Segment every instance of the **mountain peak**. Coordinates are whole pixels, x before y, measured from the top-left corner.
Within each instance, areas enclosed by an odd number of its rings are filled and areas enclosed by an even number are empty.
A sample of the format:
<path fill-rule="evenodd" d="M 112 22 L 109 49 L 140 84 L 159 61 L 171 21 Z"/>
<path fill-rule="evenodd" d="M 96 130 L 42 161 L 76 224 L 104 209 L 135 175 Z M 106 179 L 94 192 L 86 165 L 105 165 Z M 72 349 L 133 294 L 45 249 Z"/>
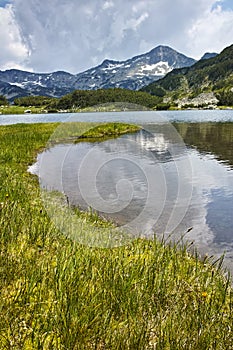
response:
<path fill-rule="evenodd" d="M 25 72 L 17 70 L 11 70 L 4 72 L 0 72 L 0 94 L 1 92 L 1 81 L 10 84 L 11 90 L 17 87 L 15 96 L 11 95 L 11 100 L 17 97 L 19 88 L 21 88 L 20 94 L 31 95 L 42 95 L 59 97 L 68 93 L 74 90 L 91 90 L 113 88 L 123 88 L 133 90 L 138 90 L 144 86 L 154 81 L 159 79 L 175 68 L 186 67 L 195 63 L 195 60 L 184 55 L 174 50 L 168 46 L 160 45 L 150 51 L 145 53 L 128 59 L 124 61 L 119 61 L 110 59 L 106 59 L 99 65 L 82 72 L 75 75 L 61 71 L 41 74 L 37 73 Z M 6 85 L 3 93 L 8 97 L 6 93 Z"/>
<path fill-rule="evenodd" d="M 189 58 L 167 46 L 160 45 L 148 52 L 131 58 L 124 61 L 118 61 L 106 59 L 99 65 L 76 75 L 76 81 L 74 85 L 75 89 L 85 89 L 112 88 L 116 87 L 129 89 L 133 90 L 137 90 L 153 81 L 157 80 L 165 75 L 174 68 L 177 68 L 189 66 L 197 62 L 193 59 Z"/>
<path fill-rule="evenodd" d="M 201 58 L 200 60 L 204 60 L 207 59 L 212 58 L 218 55 L 218 53 L 212 52 L 206 52 Z"/>
<path fill-rule="evenodd" d="M 104 59 L 104 60 L 101 64 L 100 66 L 106 67 L 117 64 L 118 63 L 120 62 L 118 61 L 117 61 L 109 59 Z"/>
<path fill-rule="evenodd" d="M 170 47 L 166 45 L 159 45 L 151 49 L 149 53 L 156 51 L 170 51 L 175 52 L 175 50 Z"/>

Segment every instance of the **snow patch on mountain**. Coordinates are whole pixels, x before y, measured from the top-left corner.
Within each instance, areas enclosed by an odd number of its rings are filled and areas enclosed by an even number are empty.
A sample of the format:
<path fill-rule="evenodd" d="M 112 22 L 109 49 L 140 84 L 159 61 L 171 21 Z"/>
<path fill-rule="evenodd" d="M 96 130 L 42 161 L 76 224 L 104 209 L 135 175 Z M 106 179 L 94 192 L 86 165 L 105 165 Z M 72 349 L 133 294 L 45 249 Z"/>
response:
<path fill-rule="evenodd" d="M 100 68 L 104 71 L 111 70 L 116 70 L 114 69 L 119 68 L 123 66 L 124 64 L 123 63 L 119 64 L 115 64 L 109 63 L 108 67 L 102 68 Z"/>
<path fill-rule="evenodd" d="M 146 74 L 149 72 L 151 72 L 153 74 L 162 76 L 166 74 L 173 69 L 169 66 L 168 62 L 160 61 L 160 62 L 153 64 L 147 64 L 141 67 L 139 71 L 145 74 Z"/>
<path fill-rule="evenodd" d="M 15 86 L 22 88 L 26 87 L 25 86 L 25 83 L 16 83 L 18 82 L 13 83 L 9 82 L 10 85 Z"/>

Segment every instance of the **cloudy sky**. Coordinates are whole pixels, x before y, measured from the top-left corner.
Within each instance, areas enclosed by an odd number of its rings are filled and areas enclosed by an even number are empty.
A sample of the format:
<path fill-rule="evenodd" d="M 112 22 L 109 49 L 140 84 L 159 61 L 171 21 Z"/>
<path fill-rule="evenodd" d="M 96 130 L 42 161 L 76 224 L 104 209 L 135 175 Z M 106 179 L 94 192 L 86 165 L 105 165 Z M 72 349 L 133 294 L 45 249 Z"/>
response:
<path fill-rule="evenodd" d="M 233 0 L 112 0 L 0 0 L 0 69 L 18 68 L 38 72 L 49 72 L 57 70 L 65 70 L 73 73 L 77 73 L 101 63 L 105 58 L 123 60 L 148 51 L 161 44 L 170 46 L 180 52 L 197 59 L 201 57 L 205 52 L 220 52 L 224 47 L 233 44 Z"/>

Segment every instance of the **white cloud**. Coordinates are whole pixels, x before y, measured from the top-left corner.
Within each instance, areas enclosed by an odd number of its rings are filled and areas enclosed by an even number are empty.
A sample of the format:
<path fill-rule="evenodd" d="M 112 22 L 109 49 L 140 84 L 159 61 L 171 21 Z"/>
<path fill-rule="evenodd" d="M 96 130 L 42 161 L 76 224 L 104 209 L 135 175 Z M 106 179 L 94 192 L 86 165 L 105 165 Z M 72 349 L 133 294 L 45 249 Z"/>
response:
<path fill-rule="evenodd" d="M 217 6 L 213 11 L 207 11 L 193 24 L 188 33 L 190 39 L 188 47 L 189 50 L 193 55 L 198 57 L 199 53 L 210 52 L 215 51 L 219 52 L 225 47 L 233 43 L 233 11 L 223 11 L 221 6 Z"/>
<path fill-rule="evenodd" d="M 13 67 L 20 69 L 25 69 L 27 65 L 26 66 L 26 61 L 28 57 L 28 51 L 20 35 L 19 29 L 15 22 L 10 4 L 7 7 L 3 8 L 0 7 L 0 43 L 1 47 L 0 64 L 1 69 L 8 69 Z"/>
<path fill-rule="evenodd" d="M 106 10 L 110 8 L 114 7 L 114 5 L 112 1 L 105 1 L 103 5 L 103 9 Z"/>
<path fill-rule="evenodd" d="M 13 21 L 12 13 L 8 6 L 0 10 L 7 12 L 13 22 L 9 24 L 0 24 L 1 46 L 5 54 L 1 56 L 0 67 L 12 64 L 22 64 L 27 57 L 27 49 L 30 53 L 28 64 L 36 71 L 44 71 L 65 70 L 76 73 L 101 62 L 106 58 L 122 60 L 147 51 L 160 44 L 168 45 L 189 56 L 199 57 L 206 51 L 219 51 L 232 42 L 232 11 L 227 10 L 223 5 L 227 0 L 195 0 L 191 1 L 183 0 L 81 0 L 47 0 L 43 2 L 39 0 L 12 0 L 12 8 L 14 9 L 15 21 Z M 13 40 L 8 33 L 14 33 Z"/>
<path fill-rule="evenodd" d="M 141 24 L 142 23 L 146 20 L 149 16 L 147 12 L 144 13 L 140 16 L 137 18 L 133 18 L 131 19 L 127 22 L 126 22 L 129 28 L 130 29 L 137 30 L 138 28 Z"/>

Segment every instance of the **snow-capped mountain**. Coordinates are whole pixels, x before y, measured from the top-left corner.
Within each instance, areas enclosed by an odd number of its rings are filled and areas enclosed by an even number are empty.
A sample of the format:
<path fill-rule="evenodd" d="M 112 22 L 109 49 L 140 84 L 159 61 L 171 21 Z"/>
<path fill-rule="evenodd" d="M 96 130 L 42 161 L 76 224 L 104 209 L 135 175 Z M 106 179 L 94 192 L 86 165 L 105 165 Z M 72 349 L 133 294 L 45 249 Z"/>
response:
<path fill-rule="evenodd" d="M 196 62 L 195 60 L 184 55 L 166 46 L 158 46 L 149 52 L 132 58 L 125 61 L 104 60 L 102 64 L 77 75 L 77 79 L 74 85 L 75 89 L 86 89 L 109 88 L 116 87 L 137 90 L 150 83 L 161 78 L 173 69 L 190 66 Z"/>
<path fill-rule="evenodd" d="M 64 95 L 74 90 L 69 86 L 72 86 L 75 76 L 69 73 L 57 71 L 57 72 L 46 74 L 33 73 L 19 70 L 11 69 L 12 70 L 0 71 L 0 94 L 4 95 L 11 100 L 15 98 L 30 95 L 41 95 L 59 97 Z"/>
<path fill-rule="evenodd" d="M 190 66 L 197 61 L 184 55 L 166 46 L 158 46 L 149 52 L 129 59 L 124 61 L 104 60 L 102 64 L 75 75 L 65 72 L 60 71 L 46 74 L 33 73 L 12 69 L 13 70 L 0 71 L 0 94 L 4 95 L 11 100 L 17 97 L 29 95 L 44 95 L 58 97 L 62 96 L 76 89 L 86 90 L 90 90 L 102 88 L 108 88 L 119 87 L 133 90 L 137 90 L 146 85 L 154 81 L 159 79 L 175 68 Z"/>

